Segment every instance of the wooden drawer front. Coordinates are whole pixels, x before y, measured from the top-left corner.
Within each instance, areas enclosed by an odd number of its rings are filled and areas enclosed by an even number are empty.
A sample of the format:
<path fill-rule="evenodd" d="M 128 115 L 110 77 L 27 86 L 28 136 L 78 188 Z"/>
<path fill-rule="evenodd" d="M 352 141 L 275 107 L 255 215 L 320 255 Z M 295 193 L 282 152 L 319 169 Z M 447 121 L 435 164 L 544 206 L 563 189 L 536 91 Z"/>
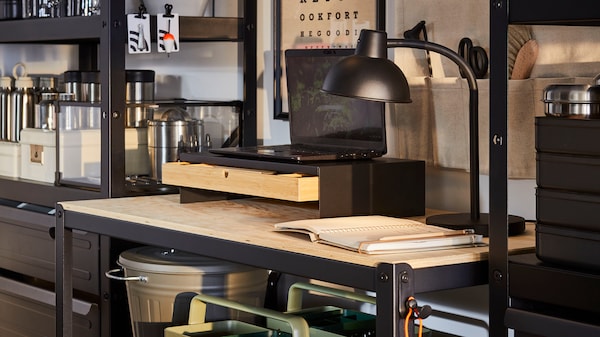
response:
<path fill-rule="evenodd" d="M 319 176 L 306 176 L 299 174 L 278 174 L 277 172 L 201 164 L 192 164 L 184 162 L 163 163 L 162 172 L 162 182 L 171 185 L 225 192 L 299 202 L 314 201 L 319 201 Z"/>

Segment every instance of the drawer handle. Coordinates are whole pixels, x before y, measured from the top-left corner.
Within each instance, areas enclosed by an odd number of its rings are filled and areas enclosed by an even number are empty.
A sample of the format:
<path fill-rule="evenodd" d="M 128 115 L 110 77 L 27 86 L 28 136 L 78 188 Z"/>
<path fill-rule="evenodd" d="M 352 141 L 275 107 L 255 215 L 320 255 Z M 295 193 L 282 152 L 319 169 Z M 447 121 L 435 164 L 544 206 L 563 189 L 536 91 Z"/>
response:
<path fill-rule="evenodd" d="M 137 281 L 142 282 L 144 283 L 148 281 L 148 277 L 146 276 L 134 276 L 126 277 L 114 275 L 113 274 L 121 272 L 123 272 L 123 269 L 118 268 L 120 269 L 113 269 L 106 272 L 105 271 L 105 276 L 110 279 L 122 281 Z"/>

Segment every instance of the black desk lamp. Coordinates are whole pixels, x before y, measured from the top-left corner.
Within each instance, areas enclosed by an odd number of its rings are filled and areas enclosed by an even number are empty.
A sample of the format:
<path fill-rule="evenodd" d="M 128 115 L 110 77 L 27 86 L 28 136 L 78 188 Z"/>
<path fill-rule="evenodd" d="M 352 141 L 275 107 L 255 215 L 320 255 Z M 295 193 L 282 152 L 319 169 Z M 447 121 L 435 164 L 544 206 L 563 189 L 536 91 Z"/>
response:
<path fill-rule="evenodd" d="M 441 45 L 426 41 L 401 39 L 388 39 L 385 31 L 362 30 L 358 42 L 354 55 L 345 58 L 333 66 L 324 80 L 322 91 L 332 94 L 363 99 L 392 103 L 411 103 L 410 90 L 405 76 L 398 66 L 387 58 L 387 48 L 412 48 L 435 52 L 445 56 L 458 65 L 460 69 L 465 76 L 469 86 L 469 133 L 470 155 L 470 213 L 443 214 L 427 217 L 427 224 L 456 229 L 463 229 L 474 228 L 477 234 L 488 235 L 488 214 L 480 214 L 479 197 L 479 146 L 478 123 L 478 89 L 475 75 L 469 64 L 457 53 Z M 509 215 L 509 235 L 521 234 L 525 228 L 525 220 L 520 217 Z"/>

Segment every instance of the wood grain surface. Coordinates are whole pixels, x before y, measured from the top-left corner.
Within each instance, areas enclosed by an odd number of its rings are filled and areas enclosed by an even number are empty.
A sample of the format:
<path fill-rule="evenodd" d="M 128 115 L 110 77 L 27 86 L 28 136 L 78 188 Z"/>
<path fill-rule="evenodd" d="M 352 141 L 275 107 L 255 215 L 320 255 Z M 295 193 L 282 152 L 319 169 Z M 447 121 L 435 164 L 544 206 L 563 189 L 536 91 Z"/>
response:
<path fill-rule="evenodd" d="M 119 220 L 133 222 L 153 227 L 170 229 L 196 235 L 217 238 L 254 245 L 373 267 L 382 262 L 395 263 L 408 263 L 415 269 L 487 260 L 489 247 L 478 247 L 420 252 L 409 252 L 375 255 L 362 254 L 323 244 L 310 242 L 306 235 L 283 233 L 274 231 L 274 223 L 286 221 L 317 218 L 319 213 L 314 203 L 295 203 L 269 199 L 257 198 L 202 202 L 183 204 L 179 203 L 179 195 L 137 197 L 61 202 L 62 207 L 67 211 L 76 212 Z M 534 252 L 535 232 L 533 225 L 528 224 L 525 234 L 509 238 L 509 253 Z M 424 221 L 424 217 L 417 217 L 412 219 Z"/>
<path fill-rule="evenodd" d="M 162 182 L 170 185 L 211 190 L 291 201 L 302 202 L 319 200 L 319 176 L 306 176 L 299 174 L 281 174 L 273 171 L 259 170 L 203 164 L 192 164 L 185 162 L 169 162 L 162 165 Z"/>

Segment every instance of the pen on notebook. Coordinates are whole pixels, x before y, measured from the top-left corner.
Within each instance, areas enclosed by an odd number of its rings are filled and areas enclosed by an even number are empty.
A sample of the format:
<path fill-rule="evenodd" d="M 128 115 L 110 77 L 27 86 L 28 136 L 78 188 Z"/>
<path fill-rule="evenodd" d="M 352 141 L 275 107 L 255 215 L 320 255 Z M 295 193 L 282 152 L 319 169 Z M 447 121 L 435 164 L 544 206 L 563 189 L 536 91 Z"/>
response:
<path fill-rule="evenodd" d="M 421 239 L 442 237 L 457 236 L 469 234 L 474 234 L 474 231 L 470 229 L 464 230 L 457 230 L 437 232 L 428 233 L 410 234 L 394 236 L 386 236 L 379 239 L 379 241 L 389 241 L 404 240 Z"/>

